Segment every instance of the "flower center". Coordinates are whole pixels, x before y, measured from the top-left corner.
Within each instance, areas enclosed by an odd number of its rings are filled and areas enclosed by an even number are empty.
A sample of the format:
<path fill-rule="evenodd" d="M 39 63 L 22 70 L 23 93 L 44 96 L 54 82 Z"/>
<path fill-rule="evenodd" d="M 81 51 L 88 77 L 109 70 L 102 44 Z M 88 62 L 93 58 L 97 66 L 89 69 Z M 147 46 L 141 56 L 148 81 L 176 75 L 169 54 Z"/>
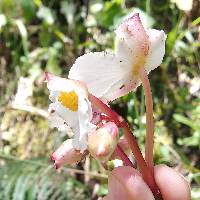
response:
<path fill-rule="evenodd" d="M 62 105 L 70 110 L 75 112 L 76 111 L 78 110 L 78 97 L 76 93 L 74 92 L 76 91 L 72 91 L 70 92 L 60 92 L 59 97 L 58 95 L 58 100 L 60 101 Z"/>

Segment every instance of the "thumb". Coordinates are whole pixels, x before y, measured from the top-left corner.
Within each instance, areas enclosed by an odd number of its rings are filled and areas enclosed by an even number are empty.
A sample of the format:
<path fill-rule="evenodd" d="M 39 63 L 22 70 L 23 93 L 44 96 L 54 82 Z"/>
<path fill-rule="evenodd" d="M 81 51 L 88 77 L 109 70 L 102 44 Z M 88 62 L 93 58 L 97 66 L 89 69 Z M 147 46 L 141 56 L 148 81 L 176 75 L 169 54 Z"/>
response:
<path fill-rule="evenodd" d="M 164 200 L 191 200 L 190 187 L 188 183 L 182 175 L 173 169 L 167 166 L 163 165 L 158 165 L 154 167 L 155 176 L 155 180 L 161 192 L 162 196 Z"/>
<path fill-rule="evenodd" d="M 140 174 L 134 168 L 127 166 L 122 166 L 124 167 L 119 167 L 114 169 L 109 177 L 108 184 L 109 191 L 108 195 L 102 200 L 154 200 L 153 194 L 151 192 L 149 188 L 143 180 Z"/>

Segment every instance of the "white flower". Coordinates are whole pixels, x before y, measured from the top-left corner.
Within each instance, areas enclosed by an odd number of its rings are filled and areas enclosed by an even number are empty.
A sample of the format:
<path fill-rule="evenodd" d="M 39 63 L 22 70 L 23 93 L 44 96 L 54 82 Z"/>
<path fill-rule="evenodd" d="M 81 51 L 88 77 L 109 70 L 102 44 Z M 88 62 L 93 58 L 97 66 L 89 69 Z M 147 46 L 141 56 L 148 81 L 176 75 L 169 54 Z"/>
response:
<path fill-rule="evenodd" d="M 49 119 L 50 122 L 53 127 L 57 127 L 59 130 L 66 131 L 70 131 L 70 128 L 74 134 L 73 143 L 72 141 L 73 146 L 76 150 L 80 150 L 82 152 L 87 149 L 87 138 L 88 134 L 96 127 L 91 123 L 92 117 L 92 110 L 91 105 L 88 99 L 88 94 L 86 89 L 80 82 L 62 78 L 57 77 L 51 74 L 46 73 L 47 86 L 50 91 L 49 99 L 54 103 L 50 103 L 49 110 L 50 114 Z"/>
<path fill-rule="evenodd" d="M 166 36 L 163 30 L 147 29 L 145 30 L 141 22 L 138 14 L 133 14 L 132 16 L 122 22 L 119 26 L 115 32 L 117 37 L 117 46 L 116 53 L 97 52 L 93 53 L 89 53 L 82 56 L 78 58 L 72 67 L 69 73 L 69 78 L 82 81 L 86 84 L 88 89 L 90 93 L 103 100 L 111 101 L 119 97 L 124 95 L 133 90 L 137 88 L 140 84 L 139 71 L 143 66 L 148 73 L 154 69 L 161 64 L 165 51 L 165 42 Z"/>

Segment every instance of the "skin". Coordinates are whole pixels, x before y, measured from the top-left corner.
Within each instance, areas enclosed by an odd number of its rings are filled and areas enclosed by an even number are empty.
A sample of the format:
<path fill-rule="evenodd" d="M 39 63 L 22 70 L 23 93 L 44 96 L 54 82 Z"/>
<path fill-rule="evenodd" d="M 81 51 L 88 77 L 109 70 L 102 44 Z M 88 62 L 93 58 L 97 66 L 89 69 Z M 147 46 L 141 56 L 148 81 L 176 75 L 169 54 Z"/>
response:
<path fill-rule="evenodd" d="M 143 180 L 138 172 L 134 169 L 130 167 L 121 167 L 112 171 L 112 175 L 109 178 L 108 185 L 109 183 L 109 194 L 101 200 L 120 200 L 124 199 L 129 200 L 155 200 L 152 193 L 147 185 Z M 163 200 L 190 200 L 191 198 L 190 193 L 190 189 L 189 185 L 182 175 L 173 169 L 164 165 L 159 165 L 154 167 L 155 180 L 162 194 Z"/>

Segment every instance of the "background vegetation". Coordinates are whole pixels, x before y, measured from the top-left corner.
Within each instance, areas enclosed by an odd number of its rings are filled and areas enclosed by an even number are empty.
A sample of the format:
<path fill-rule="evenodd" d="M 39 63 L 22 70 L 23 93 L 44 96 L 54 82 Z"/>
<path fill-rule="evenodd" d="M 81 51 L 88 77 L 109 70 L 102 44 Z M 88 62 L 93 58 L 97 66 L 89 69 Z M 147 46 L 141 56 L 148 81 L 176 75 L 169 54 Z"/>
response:
<path fill-rule="evenodd" d="M 198 0 L 194 0 L 192 8 L 186 5 L 187 11 L 181 10 L 180 1 L 138 0 L 90 0 L 0 0 L 0 7 L 0 200 L 40 200 L 95 199 L 107 193 L 106 173 L 94 159 L 88 158 L 77 166 L 69 166 L 57 172 L 52 167 L 48 161 L 51 154 L 67 136 L 55 130 L 50 129 L 46 118 L 48 105 L 48 92 L 43 81 L 43 72 L 47 71 L 67 77 L 68 72 L 76 57 L 90 51 L 114 50 L 114 30 L 121 18 L 132 11 L 139 12 L 146 27 L 153 27 L 164 30 L 168 35 L 166 46 L 166 53 L 163 64 L 151 73 L 150 77 L 154 99 L 155 137 L 155 163 L 164 163 L 174 167 L 182 173 L 192 185 L 192 200 L 200 199 L 200 88 L 200 77 L 199 40 L 200 4 Z M 113 103 L 112 107 L 129 121 L 142 147 L 144 146 L 145 123 L 143 91 L 139 88 L 135 94 L 130 94 Z"/>

